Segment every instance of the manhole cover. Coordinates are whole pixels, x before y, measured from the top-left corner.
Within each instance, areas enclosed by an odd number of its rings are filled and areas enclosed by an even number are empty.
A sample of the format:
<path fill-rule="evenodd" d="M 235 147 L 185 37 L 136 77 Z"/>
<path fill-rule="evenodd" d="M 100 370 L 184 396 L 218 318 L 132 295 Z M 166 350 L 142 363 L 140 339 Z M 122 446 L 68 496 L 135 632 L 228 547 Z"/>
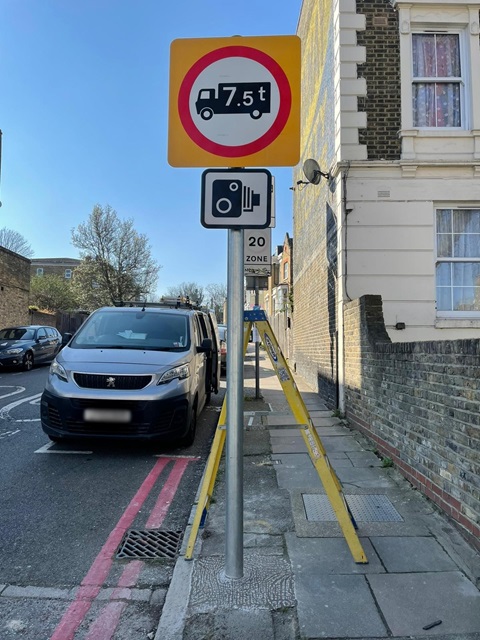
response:
<path fill-rule="evenodd" d="M 143 530 L 131 530 L 126 533 L 115 557 L 120 558 L 137 559 L 176 558 L 182 541 L 183 535 L 183 531 Z"/>
<path fill-rule="evenodd" d="M 359 522 L 401 522 L 403 519 L 394 507 L 386 495 L 346 495 L 345 498 L 354 519 Z M 327 496 L 322 494 L 303 494 L 303 498 L 307 520 L 312 521 L 335 521 L 337 520 L 333 509 Z"/>

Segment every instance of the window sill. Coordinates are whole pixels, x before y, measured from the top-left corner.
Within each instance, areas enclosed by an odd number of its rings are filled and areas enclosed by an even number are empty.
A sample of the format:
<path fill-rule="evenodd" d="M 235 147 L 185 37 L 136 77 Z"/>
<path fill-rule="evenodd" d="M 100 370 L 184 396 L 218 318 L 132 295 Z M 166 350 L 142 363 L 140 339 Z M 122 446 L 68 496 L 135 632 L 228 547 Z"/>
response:
<path fill-rule="evenodd" d="M 469 138 L 478 133 L 469 129 L 455 128 L 443 128 L 440 127 L 436 128 L 418 128 L 399 130 L 399 137 L 430 137 L 434 138 L 439 137 L 462 137 Z"/>
<path fill-rule="evenodd" d="M 480 317 L 475 318 L 436 318 L 434 326 L 439 329 L 448 328 L 480 328 Z"/>

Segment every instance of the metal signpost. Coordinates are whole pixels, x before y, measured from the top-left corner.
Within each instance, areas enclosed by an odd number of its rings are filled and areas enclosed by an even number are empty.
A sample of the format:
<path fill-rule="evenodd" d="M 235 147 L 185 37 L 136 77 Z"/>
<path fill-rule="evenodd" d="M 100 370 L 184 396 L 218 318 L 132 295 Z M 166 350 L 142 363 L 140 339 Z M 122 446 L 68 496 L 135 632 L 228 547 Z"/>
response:
<path fill-rule="evenodd" d="M 271 222 L 272 176 L 266 169 L 244 169 L 249 167 L 297 165 L 299 158 L 300 136 L 300 40 L 297 36 L 235 37 L 228 38 L 188 39 L 174 40 L 171 45 L 170 73 L 168 162 L 175 167 L 225 167 L 217 171 L 206 169 L 202 175 L 201 224 L 208 228 L 228 228 L 227 318 L 228 332 L 227 389 L 226 410 L 227 416 L 226 483 L 227 491 L 225 575 L 234 579 L 243 578 L 243 373 L 244 228 L 267 228 Z"/>
<path fill-rule="evenodd" d="M 244 229 L 244 275 L 248 278 L 254 277 L 255 284 L 255 308 L 259 310 L 259 277 L 263 277 L 270 276 L 272 267 L 271 232 L 272 222 L 270 228 L 260 229 Z M 258 340 L 254 340 L 255 344 L 255 398 L 260 399 L 260 345 Z"/>

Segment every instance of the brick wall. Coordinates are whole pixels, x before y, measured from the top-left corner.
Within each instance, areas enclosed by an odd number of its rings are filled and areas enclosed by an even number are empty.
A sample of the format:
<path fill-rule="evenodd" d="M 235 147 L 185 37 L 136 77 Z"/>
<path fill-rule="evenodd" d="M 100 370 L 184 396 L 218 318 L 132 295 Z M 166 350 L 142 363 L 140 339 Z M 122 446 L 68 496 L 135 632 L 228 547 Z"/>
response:
<path fill-rule="evenodd" d="M 394 160 L 400 158 L 401 145 L 398 133 L 401 127 L 400 82 L 400 56 L 398 14 L 386 0 L 357 0 L 356 7 L 358 13 L 365 15 L 366 30 L 357 32 L 357 44 L 366 47 L 366 62 L 357 66 L 358 77 L 365 78 L 367 85 L 366 97 L 358 97 L 358 110 L 367 113 L 367 128 L 359 131 L 359 143 L 367 145 L 368 159 L 377 159 Z"/>
<path fill-rule="evenodd" d="M 480 549 L 480 542 L 480 339 L 402 343 L 391 343 L 384 328 L 381 296 L 365 296 L 347 304 L 345 312 L 346 392 L 347 421 L 373 440 L 382 455 L 390 457 L 406 478 L 433 501 L 462 527 L 467 537 Z"/>
<path fill-rule="evenodd" d="M 294 252 L 293 289 L 293 366 L 312 386 L 320 391 L 324 399 L 332 406 L 336 406 L 336 356 L 337 352 L 335 318 L 336 294 L 336 250 L 330 250 L 336 241 L 336 226 L 332 206 L 334 195 L 329 191 L 326 180 L 322 180 L 320 184 L 296 188 L 293 198 L 294 216 L 293 225 Z M 330 0 L 303 2 L 297 34 L 302 38 L 302 126 L 301 159 L 314 158 L 324 170 L 331 167 L 335 159 L 335 135 L 336 119 L 335 108 L 334 45 L 335 39 L 334 14 Z M 298 167 L 294 174 L 294 182 L 305 177 Z"/>
<path fill-rule="evenodd" d="M 20 255 L 0 246 L 0 326 L 5 327 L 11 325 L 23 324 L 28 323 L 28 303 L 30 287 L 30 260 Z"/>

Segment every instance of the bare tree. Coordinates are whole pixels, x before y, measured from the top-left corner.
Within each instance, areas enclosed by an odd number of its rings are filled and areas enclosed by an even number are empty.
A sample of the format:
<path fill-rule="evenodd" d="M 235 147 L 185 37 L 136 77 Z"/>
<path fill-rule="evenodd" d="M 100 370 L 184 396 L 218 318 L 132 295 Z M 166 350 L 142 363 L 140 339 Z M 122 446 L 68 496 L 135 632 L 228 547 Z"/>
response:
<path fill-rule="evenodd" d="M 224 308 L 226 303 L 227 293 L 227 288 L 226 284 L 217 284 L 213 283 L 206 286 L 207 300 L 209 306 L 215 313 L 218 322 L 222 322 L 224 315 Z"/>
<path fill-rule="evenodd" d="M 191 303 L 201 305 L 204 299 L 204 295 L 205 295 L 203 287 L 197 283 L 193 282 L 183 282 L 178 285 L 168 288 L 166 295 L 170 297 L 179 297 L 189 298 Z"/>
<path fill-rule="evenodd" d="M 109 204 L 104 207 L 96 204 L 87 222 L 72 230 L 72 244 L 79 249 L 83 263 L 75 271 L 75 287 L 80 299 L 104 300 L 103 304 L 123 304 L 130 301 L 145 297 L 154 291 L 158 277 L 160 266 L 152 257 L 147 235 L 138 233 L 134 228 L 132 219 L 121 220 L 114 209 Z"/>
<path fill-rule="evenodd" d="M 0 246 L 1 246 L 7 249 L 25 257 L 30 258 L 34 255 L 34 251 L 29 243 L 19 232 L 4 227 L 0 229 Z"/>

